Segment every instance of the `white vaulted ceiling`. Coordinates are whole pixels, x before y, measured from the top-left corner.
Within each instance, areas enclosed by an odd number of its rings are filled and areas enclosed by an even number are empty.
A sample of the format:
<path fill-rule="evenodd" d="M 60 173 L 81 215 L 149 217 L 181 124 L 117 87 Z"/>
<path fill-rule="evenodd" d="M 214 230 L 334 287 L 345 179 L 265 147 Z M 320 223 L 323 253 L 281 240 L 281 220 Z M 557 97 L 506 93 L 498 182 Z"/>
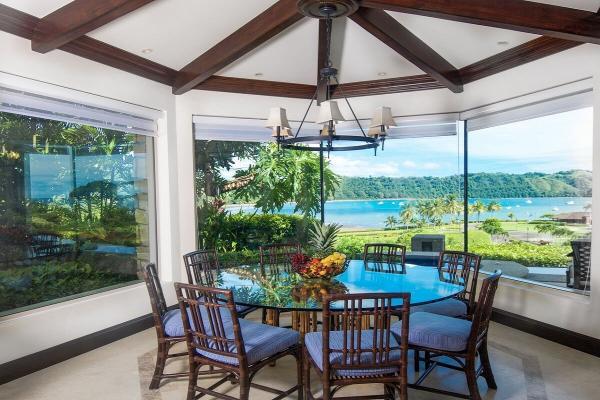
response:
<path fill-rule="evenodd" d="M 274 0 L 157 0 L 90 33 L 91 37 L 163 65 L 178 70 L 215 45 L 273 4 Z M 310 84 L 315 84 L 317 75 L 318 21 L 309 19 L 303 19 L 217 73 L 224 76 Z M 538 36 L 520 32 L 393 12 L 389 13 L 458 69 L 531 40 Z M 343 40 L 337 40 L 332 51 L 335 60 L 339 60 L 340 82 L 351 82 L 417 75 L 423 72 L 348 18 L 343 24 L 337 23 L 338 35 L 343 31 Z M 41 18 L 71 1 L 68 0 L 0 0 L 1 3 Z M 537 2 L 598 12 L 600 0 L 545 0 Z M 153 49 L 143 54 L 143 49 Z"/>

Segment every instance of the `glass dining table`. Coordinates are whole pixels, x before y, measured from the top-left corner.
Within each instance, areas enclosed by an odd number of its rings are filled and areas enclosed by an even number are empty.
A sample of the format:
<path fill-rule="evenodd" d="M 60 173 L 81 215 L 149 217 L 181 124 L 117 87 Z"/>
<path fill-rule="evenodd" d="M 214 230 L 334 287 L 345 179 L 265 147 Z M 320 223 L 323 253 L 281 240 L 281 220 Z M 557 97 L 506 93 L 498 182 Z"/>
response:
<path fill-rule="evenodd" d="M 448 276 L 434 267 L 409 264 L 404 265 L 374 262 L 365 262 L 361 260 L 351 260 L 346 271 L 330 280 L 319 280 L 305 279 L 290 271 L 290 266 L 245 266 L 218 270 L 214 286 L 232 291 L 236 304 L 267 309 L 267 323 L 278 324 L 278 315 L 282 312 L 292 312 L 292 327 L 302 333 L 316 329 L 316 312 L 322 310 L 322 298 L 328 294 L 381 293 L 393 293 L 402 292 L 411 294 L 411 306 L 420 305 L 444 300 L 462 293 L 466 289 L 461 282 L 451 282 Z M 401 306 L 402 299 L 398 299 L 396 305 Z"/>

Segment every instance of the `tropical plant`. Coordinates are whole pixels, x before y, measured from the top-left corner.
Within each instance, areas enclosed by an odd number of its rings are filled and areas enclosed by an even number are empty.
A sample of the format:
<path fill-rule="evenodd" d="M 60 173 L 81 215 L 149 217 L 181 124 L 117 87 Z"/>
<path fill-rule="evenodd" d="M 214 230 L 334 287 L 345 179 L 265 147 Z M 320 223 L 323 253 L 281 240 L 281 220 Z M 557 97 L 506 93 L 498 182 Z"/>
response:
<path fill-rule="evenodd" d="M 398 220 L 393 216 L 388 216 L 387 218 L 386 216 L 385 225 L 386 229 L 393 229 L 397 226 L 398 222 Z"/>
<path fill-rule="evenodd" d="M 506 230 L 504 230 L 501 223 L 498 219 L 494 218 L 488 218 L 481 224 L 480 229 L 489 234 L 493 236 L 505 236 L 508 234 Z"/>
<path fill-rule="evenodd" d="M 501 204 L 495 201 L 491 201 L 491 202 L 487 204 L 487 211 L 491 213 L 494 213 L 500 211 L 502 208 Z"/>
<path fill-rule="evenodd" d="M 460 219 L 460 215 L 463 211 L 463 203 L 459 201 L 455 194 L 448 194 L 444 199 L 444 205 L 446 213 L 455 216 L 454 223 Z"/>
<path fill-rule="evenodd" d="M 341 225 L 337 224 L 323 224 L 319 221 L 315 221 L 309 228 L 309 234 L 308 243 L 314 257 L 318 258 L 322 258 L 327 256 L 334 252 L 337 237 L 341 229 Z"/>
<path fill-rule="evenodd" d="M 513 212 L 509 212 L 507 215 L 508 218 L 513 221 L 517 221 L 516 216 Z"/>
<path fill-rule="evenodd" d="M 294 211 L 307 216 L 314 216 L 320 209 L 320 181 L 319 177 L 320 165 L 319 155 L 312 152 L 300 151 L 280 150 L 274 143 L 262 147 L 253 165 L 246 170 L 238 172 L 236 176 L 252 176 L 251 182 L 236 189 L 232 192 L 235 199 L 255 202 L 255 207 L 265 213 L 272 213 L 278 211 L 288 202 L 294 202 Z M 325 160 L 323 177 L 325 197 L 332 197 L 339 183 L 340 178 L 331 169 L 327 160 Z"/>
<path fill-rule="evenodd" d="M 417 213 L 417 209 L 411 204 L 409 204 L 405 207 L 404 207 L 400 213 L 400 218 L 403 224 L 405 225 L 406 229 L 408 229 L 409 225 L 414 224 L 416 220 Z"/>
<path fill-rule="evenodd" d="M 480 219 L 481 213 L 486 211 L 487 209 L 486 205 L 479 200 L 477 200 L 470 206 L 471 212 L 477 213 L 477 222 L 480 222 Z"/>

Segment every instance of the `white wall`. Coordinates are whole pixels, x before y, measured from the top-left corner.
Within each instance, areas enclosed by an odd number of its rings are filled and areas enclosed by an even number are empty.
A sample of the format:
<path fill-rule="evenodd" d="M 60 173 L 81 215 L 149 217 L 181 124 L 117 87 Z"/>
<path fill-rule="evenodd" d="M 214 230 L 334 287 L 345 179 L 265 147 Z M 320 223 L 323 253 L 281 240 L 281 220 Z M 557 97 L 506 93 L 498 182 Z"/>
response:
<path fill-rule="evenodd" d="M 301 119 L 308 102 L 304 100 L 200 91 L 193 91 L 175 98 L 168 87 L 59 51 L 43 55 L 31 52 L 29 41 L 0 32 L 0 71 L 14 75 L 0 74 L 0 83 L 23 84 L 23 76 L 34 87 L 60 93 L 62 86 L 87 93 L 80 93 L 81 99 L 103 95 L 102 100 L 118 106 L 122 101 L 165 111 L 165 120 L 161 121 L 161 132 L 156 142 L 156 184 L 157 190 L 159 265 L 170 303 L 175 302 L 170 282 L 182 279 L 181 254 L 196 249 L 194 195 L 192 115 L 205 115 L 252 117 L 265 117 L 270 106 L 285 106 L 291 119 Z M 599 47 L 587 45 L 466 85 L 464 93 L 456 95 L 444 89 L 350 99 L 360 118 L 368 118 L 377 105 L 390 105 L 397 116 L 451 112 L 457 112 L 595 75 L 594 67 L 600 64 Z M 0 318 L 0 364 L 137 317 L 150 312 L 144 285 L 133 286 L 37 309 L 16 315 Z M 587 298 L 550 289 L 507 281 L 500 287 L 496 305 L 503 309 L 581 333 L 600 338 L 600 273 L 592 276 L 592 297 Z M 600 134 L 600 76 L 595 76 L 595 138 Z M 600 175 L 594 174 L 594 214 L 600 213 Z M 593 254 L 600 254 L 600 224 L 595 224 L 593 234 Z M 600 172 L 600 157 L 596 157 L 593 167 Z M 595 140 L 595 154 L 600 154 L 600 140 Z M 41 326 L 46 332 L 41 338 L 38 332 Z"/>
<path fill-rule="evenodd" d="M 159 247 L 158 262 L 162 279 L 168 281 L 175 278 L 172 266 L 179 262 L 179 230 L 175 205 L 177 196 L 177 168 L 175 122 L 175 100 L 168 87 L 59 51 L 43 55 L 30 51 L 30 41 L 0 32 L 0 84 L 22 87 L 52 95 L 78 99 L 84 102 L 100 103 L 118 108 L 128 107 L 124 102 L 165 111 L 165 119 L 160 123 L 161 131 L 155 143 L 156 157 L 157 207 L 160 211 L 157 217 Z M 150 312 L 147 293 L 143 283 L 128 287 L 0 318 L 0 364 L 141 316 Z M 168 291 L 170 302 L 174 303 L 174 293 Z"/>

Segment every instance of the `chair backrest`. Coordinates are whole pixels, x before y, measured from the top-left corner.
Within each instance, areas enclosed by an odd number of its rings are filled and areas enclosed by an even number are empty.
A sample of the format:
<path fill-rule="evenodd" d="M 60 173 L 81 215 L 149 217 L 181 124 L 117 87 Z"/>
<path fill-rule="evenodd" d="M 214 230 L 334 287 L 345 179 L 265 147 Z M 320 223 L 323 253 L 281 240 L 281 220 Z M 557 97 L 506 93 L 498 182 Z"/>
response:
<path fill-rule="evenodd" d="M 474 308 L 477 288 L 477 281 L 480 267 L 481 257 L 476 254 L 466 252 L 454 251 L 445 251 L 440 253 L 438 261 L 438 267 L 440 274 L 444 276 L 447 281 L 465 286 L 465 291 L 456 296 L 468 302 L 468 313 L 471 314 Z"/>
<path fill-rule="evenodd" d="M 591 240 L 571 240 L 571 245 L 573 252 L 573 287 L 577 289 L 589 289 L 590 277 L 591 253 Z"/>
<path fill-rule="evenodd" d="M 210 355 L 234 358 L 238 360 L 240 366 L 247 365 L 247 361 L 242 334 L 232 292 L 227 290 L 204 286 L 199 286 L 181 283 L 175 283 L 175 288 L 180 308 L 189 353 L 195 355 L 199 353 L 210 359 Z"/>
<path fill-rule="evenodd" d="M 164 336 L 164 330 L 162 318 L 167 311 L 167 307 L 162 288 L 157 272 L 155 264 L 149 263 L 143 270 L 143 277 L 149 294 L 154 323 L 158 334 Z"/>
<path fill-rule="evenodd" d="M 259 247 L 260 259 L 260 266 L 263 267 L 268 266 L 272 268 L 288 267 L 291 266 L 291 256 L 301 252 L 301 247 L 299 243 L 282 243 L 280 244 L 275 244 L 263 245 Z"/>
<path fill-rule="evenodd" d="M 369 243 L 364 246 L 363 260 L 366 262 L 370 261 L 401 264 L 399 265 L 405 265 L 406 246 L 397 244 L 375 243 Z"/>
<path fill-rule="evenodd" d="M 475 351 L 480 343 L 486 338 L 493 309 L 493 303 L 495 295 L 502 272 L 498 269 L 496 272 L 483 280 L 476 308 L 473 314 L 471 330 L 469 338 L 468 347 L 470 350 Z"/>
<path fill-rule="evenodd" d="M 206 286 L 214 286 L 214 273 L 219 270 L 219 260 L 216 250 L 200 250 L 188 253 L 183 256 L 188 282 L 190 284 Z"/>
<path fill-rule="evenodd" d="M 401 378 L 406 379 L 407 366 L 408 336 L 410 305 L 410 293 L 362 293 L 360 294 L 340 294 L 326 295 L 323 300 L 323 372 L 325 376 L 331 376 L 336 371 L 377 369 L 388 368 L 398 368 Z M 391 330 L 391 319 L 392 315 L 400 316 L 402 322 L 401 331 L 401 337 L 399 341 L 392 341 Z M 341 348 L 331 346 L 331 333 L 341 334 L 343 342 Z M 339 362 L 331 363 L 331 356 L 340 353 Z M 400 357 L 392 360 L 391 351 L 400 352 Z M 363 333 L 371 331 L 373 336 L 363 337 Z M 392 302 L 399 299 L 403 300 L 401 306 Z M 373 327 L 371 329 L 364 322 Z"/>

